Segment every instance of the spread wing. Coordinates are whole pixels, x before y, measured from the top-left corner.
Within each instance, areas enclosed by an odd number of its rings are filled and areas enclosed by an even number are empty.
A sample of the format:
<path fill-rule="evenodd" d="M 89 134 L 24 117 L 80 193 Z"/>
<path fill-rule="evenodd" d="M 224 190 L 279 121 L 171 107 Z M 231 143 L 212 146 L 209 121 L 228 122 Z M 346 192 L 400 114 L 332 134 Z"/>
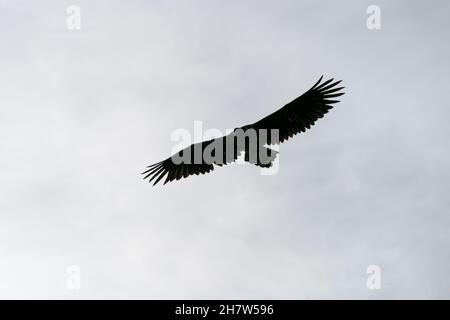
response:
<path fill-rule="evenodd" d="M 171 181 L 186 178 L 191 175 L 206 174 L 214 170 L 214 165 L 222 166 L 234 162 L 240 155 L 242 151 L 235 150 L 235 153 L 226 152 L 226 136 L 209 140 L 201 142 L 202 143 L 193 144 L 168 158 L 160 162 L 147 167 L 146 171 L 142 173 L 145 179 L 149 178 L 149 182 L 155 181 L 153 185 L 155 185 L 166 176 L 164 184 Z M 209 146 L 210 148 L 212 144 L 218 145 L 222 143 L 223 157 L 222 156 L 223 161 L 217 162 L 215 158 L 210 161 L 205 160 L 203 156 L 205 149 Z M 197 158 L 200 160 L 196 162 L 195 154 L 198 150 L 202 156 Z M 212 155 L 214 156 L 216 150 L 212 150 Z M 180 161 L 180 159 L 187 159 L 190 161 Z"/>
<path fill-rule="evenodd" d="M 297 98 L 273 113 L 255 123 L 248 126 L 255 129 L 279 129 L 279 142 L 281 143 L 299 133 L 305 131 L 315 124 L 318 119 L 323 117 L 332 107 L 332 105 L 340 101 L 333 99 L 344 94 L 341 90 L 345 87 L 335 87 L 342 81 L 335 81 L 332 79 L 322 82 L 323 75 L 312 88 Z"/>
<path fill-rule="evenodd" d="M 313 87 L 302 95 L 268 116 L 253 124 L 241 127 L 246 130 L 251 129 L 265 129 L 269 130 L 274 129 L 279 129 L 279 141 L 271 143 L 279 143 L 288 139 L 299 132 L 303 132 L 310 128 L 318 119 L 323 117 L 332 107 L 332 105 L 340 101 L 332 100 L 344 94 L 343 87 L 335 87 L 342 81 L 335 81 L 332 79 L 322 82 L 323 75 Z M 193 144 L 174 155 L 162 161 L 147 167 L 146 171 L 141 174 L 145 175 L 144 180 L 148 178 L 150 183 L 154 180 L 154 185 L 166 177 L 164 184 L 171 181 L 186 178 L 191 175 L 205 174 L 214 170 L 214 165 L 221 166 L 235 161 L 244 150 L 237 150 L 236 146 L 233 153 L 226 152 L 226 136 L 219 138 L 201 142 L 202 143 Z M 210 147 L 212 143 L 217 144 L 223 144 L 223 161 L 219 162 L 215 160 L 207 162 L 202 156 L 199 162 L 194 160 L 195 150 L 200 150 L 202 155 L 206 148 Z M 191 157 L 190 161 L 178 161 L 182 156 L 187 154 Z M 272 157 L 276 156 L 276 152 L 272 152 Z M 260 164 L 256 165 L 265 166 Z"/>

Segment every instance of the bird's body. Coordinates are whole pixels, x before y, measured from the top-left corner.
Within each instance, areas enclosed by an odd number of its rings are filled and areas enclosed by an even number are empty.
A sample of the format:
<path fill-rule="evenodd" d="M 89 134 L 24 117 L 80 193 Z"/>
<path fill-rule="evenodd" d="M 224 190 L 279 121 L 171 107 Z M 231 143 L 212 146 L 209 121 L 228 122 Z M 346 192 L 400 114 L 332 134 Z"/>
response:
<path fill-rule="evenodd" d="M 215 165 L 220 166 L 234 162 L 244 152 L 246 161 L 261 167 L 270 167 L 278 152 L 267 146 L 284 142 L 298 133 L 303 132 L 310 128 L 318 119 L 323 117 L 332 107 L 331 105 L 340 101 L 332 99 L 345 94 L 340 91 L 343 87 L 336 87 L 341 81 L 333 82 L 334 78 L 321 83 L 322 76 L 311 89 L 273 113 L 257 122 L 238 128 L 228 135 L 194 144 L 180 151 L 167 159 L 148 167 L 144 174 L 144 179 L 150 178 L 149 182 L 155 180 L 154 185 L 167 175 L 165 183 L 195 174 L 204 174 L 213 170 Z"/>

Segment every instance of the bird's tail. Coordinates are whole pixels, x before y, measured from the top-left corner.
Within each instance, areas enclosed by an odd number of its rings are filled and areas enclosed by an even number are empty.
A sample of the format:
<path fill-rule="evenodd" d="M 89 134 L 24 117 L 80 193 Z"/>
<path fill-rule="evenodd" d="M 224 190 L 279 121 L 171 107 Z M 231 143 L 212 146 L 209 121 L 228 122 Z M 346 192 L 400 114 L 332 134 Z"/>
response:
<path fill-rule="evenodd" d="M 250 158 L 246 152 L 245 159 L 245 161 L 249 162 L 253 164 L 262 168 L 269 168 L 272 166 L 273 162 L 276 158 L 278 153 L 278 151 L 272 149 L 267 147 L 260 147 L 259 153 L 258 154 L 256 158 L 256 162 Z"/>

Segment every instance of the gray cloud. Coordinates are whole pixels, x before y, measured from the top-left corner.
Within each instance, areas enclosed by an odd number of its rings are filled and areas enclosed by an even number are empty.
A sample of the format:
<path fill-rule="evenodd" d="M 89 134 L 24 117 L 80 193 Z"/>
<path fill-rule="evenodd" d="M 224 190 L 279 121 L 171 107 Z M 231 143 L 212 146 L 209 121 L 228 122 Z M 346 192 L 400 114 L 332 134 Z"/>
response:
<path fill-rule="evenodd" d="M 256 1 L 151 1 L 77 1 L 82 11 L 82 29 L 74 32 L 66 28 L 66 7 L 73 2 L 39 1 L 0 1 L 0 88 L 0 172 L 0 254 L 0 298 L 449 298 L 449 215 L 449 109 L 444 95 L 448 87 L 449 53 L 447 3 L 441 0 L 431 6 L 423 1 L 378 1 L 382 14 L 382 30 L 372 32 L 366 28 L 366 8 L 373 2 L 349 1 L 342 2 Z M 171 132 L 178 128 L 193 129 L 193 120 L 202 120 L 205 128 L 231 128 L 255 121 L 308 89 L 321 74 L 343 79 L 347 88 L 341 103 L 312 130 L 281 146 L 280 174 L 262 177 L 256 167 L 235 165 L 219 169 L 212 174 L 153 189 L 140 179 L 139 173 L 147 165 L 167 157 L 172 149 Z M 77 291 L 66 290 L 66 267 L 75 264 L 82 268 L 82 289 Z M 378 264 L 382 271 L 382 289 L 373 291 L 366 289 L 367 265 Z"/>

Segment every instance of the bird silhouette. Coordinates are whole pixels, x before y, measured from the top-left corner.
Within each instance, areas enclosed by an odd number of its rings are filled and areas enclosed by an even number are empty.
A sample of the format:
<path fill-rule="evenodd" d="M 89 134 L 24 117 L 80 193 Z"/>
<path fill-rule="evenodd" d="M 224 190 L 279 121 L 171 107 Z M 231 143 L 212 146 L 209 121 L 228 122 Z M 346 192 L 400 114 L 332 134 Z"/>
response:
<path fill-rule="evenodd" d="M 344 94 L 343 87 L 336 87 L 342 80 L 335 82 L 333 78 L 322 82 L 322 77 L 307 91 L 275 112 L 254 123 L 236 129 L 228 135 L 193 144 L 162 161 L 149 166 L 142 174 L 147 179 L 155 185 L 166 176 L 164 183 L 194 175 L 204 174 L 213 171 L 215 166 L 221 166 L 234 162 L 244 151 L 245 161 L 264 168 L 271 167 L 273 162 L 276 158 L 278 152 L 268 146 L 279 144 L 299 133 L 311 128 L 319 118 L 321 118 L 339 101 L 333 99 Z"/>

